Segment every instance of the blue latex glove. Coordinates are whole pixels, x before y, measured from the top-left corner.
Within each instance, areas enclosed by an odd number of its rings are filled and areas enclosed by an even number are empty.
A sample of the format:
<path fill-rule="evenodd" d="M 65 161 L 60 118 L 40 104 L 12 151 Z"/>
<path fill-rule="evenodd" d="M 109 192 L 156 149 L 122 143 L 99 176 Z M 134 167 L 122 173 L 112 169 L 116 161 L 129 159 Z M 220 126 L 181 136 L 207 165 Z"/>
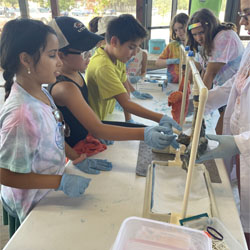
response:
<path fill-rule="evenodd" d="M 168 129 L 168 133 L 166 134 L 173 134 L 172 127 L 176 128 L 177 130 L 182 131 L 182 127 L 174 120 L 170 117 L 166 115 L 164 115 L 161 119 L 159 123 L 160 126 L 163 126 L 167 128 Z"/>
<path fill-rule="evenodd" d="M 146 99 L 153 99 L 153 96 L 147 93 L 142 93 L 136 90 L 132 92 L 131 92 L 133 96 L 139 99 L 145 100 Z"/>
<path fill-rule="evenodd" d="M 87 158 L 82 161 L 74 165 L 78 168 L 78 169 L 86 173 L 91 174 L 99 174 L 100 172 L 100 170 L 105 171 L 110 171 L 112 168 L 112 163 L 106 160 L 96 159 L 91 159 Z"/>
<path fill-rule="evenodd" d="M 130 83 L 134 84 L 138 82 L 138 81 L 142 79 L 142 77 L 140 76 L 136 76 L 130 75 L 132 76 L 128 76 L 128 78 L 130 82 Z"/>
<path fill-rule="evenodd" d="M 136 122 L 132 119 L 128 120 L 125 122 L 128 123 L 136 124 Z"/>
<path fill-rule="evenodd" d="M 147 79 L 144 81 L 148 82 L 153 83 L 158 83 L 158 80 L 154 79 Z"/>
<path fill-rule="evenodd" d="M 179 58 L 175 58 L 173 59 L 166 59 L 166 63 L 167 65 L 174 64 L 179 64 L 180 63 L 180 59 Z"/>
<path fill-rule="evenodd" d="M 128 120 L 127 119 L 126 123 L 138 124 L 139 125 L 144 125 L 144 124 L 137 122 L 132 119 Z"/>
<path fill-rule="evenodd" d="M 88 187 L 89 183 L 91 180 L 91 179 L 80 176 L 68 174 L 64 173 L 61 179 L 60 185 L 58 189 L 56 191 L 60 190 L 62 191 L 67 195 L 71 197 L 78 197 L 82 195 L 87 187 Z"/>
<path fill-rule="evenodd" d="M 167 134 L 168 129 L 165 127 L 158 126 L 152 127 L 146 127 L 144 131 L 144 140 L 146 144 L 154 148 L 159 149 L 163 149 L 170 145 L 171 145 L 175 148 L 179 148 L 179 144 L 175 141 L 176 135 L 171 135 Z"/>
<path fill-rule="evenodd" d="M 114 141 L 112 140 L 99 139 L 99 140 L 102 144 L 109 145 L 113 145 L 114 143 Z"/>
<path fill-rule="evenodd" d="M 233 136 L 227 135 L 206 135 L 207 138 L 211 140 L 215 140 L 215 141 L 219 142 L 219 144 L 215 149 L 208 151 L 207 151 L 196 160 L 196 163 L 200 163 L 207 160 L 218 158 L 226 158 L 239 154 L 240 152 L 235 142 L 235 140 Z"/>

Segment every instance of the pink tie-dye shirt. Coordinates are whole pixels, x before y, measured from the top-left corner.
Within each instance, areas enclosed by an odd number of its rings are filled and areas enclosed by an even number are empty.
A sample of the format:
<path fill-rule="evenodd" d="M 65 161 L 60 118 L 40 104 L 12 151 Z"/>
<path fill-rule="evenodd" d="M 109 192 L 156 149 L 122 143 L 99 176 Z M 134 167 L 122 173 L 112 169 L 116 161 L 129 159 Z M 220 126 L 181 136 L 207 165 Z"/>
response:
<path fill-rule="evenodd" d="M 218 85 L 222 85 L 235 74 L 238 70 L 242 56 L 244 51 L 244 47 L 238 35 L 235 31 L 231 30 L 221 30 L 215 37 L 213 41 L 213 49 L 210 56 L 208 56 L 207 60 L 204 60 L 199 52 L 196 56 L 196 59 L 201 65 L 205 70 L 209 62 L 214 63 L 224 63 L 223 67 L 219 71 L 213 79 L 213 83 L 214 87 Z"/>
<path fill-rule="evenodd" d="M 32 96 L 15 82 L 12 87 L 10 95 L 5 102 L 0 113 L 0 167 L 4 168 L 16 173 L 23 173 L 52 174 L 59 175 L 63 173 L 65 165 L 64 136 L 62 128 L 56 121 L 52 113 L 55 106 L 51 97 L 51 103 L 52 107 L 45 104 Z M 49 189 L 19 189 L 1 185 L 1 197 L 7 205 L 19 218 L 22 223 L 27 215 L 40 200 L 48 193 Z"/>

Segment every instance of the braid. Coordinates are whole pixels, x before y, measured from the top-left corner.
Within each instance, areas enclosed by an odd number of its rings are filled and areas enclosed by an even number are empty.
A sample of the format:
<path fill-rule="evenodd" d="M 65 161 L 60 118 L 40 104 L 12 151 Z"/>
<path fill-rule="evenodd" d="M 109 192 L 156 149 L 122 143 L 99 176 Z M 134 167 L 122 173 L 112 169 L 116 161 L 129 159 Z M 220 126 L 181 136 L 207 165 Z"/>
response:
<path fill-rule="evenodd" d="M 15 74 L 13 72 L 6 70 L 3 73 L 3 77 L 5 81 L 4 88 L 5 86 L 5 100 L 7 99 L 10 93 L 11 89 L 12 86 L 14 82 L 13 79 Z"/>

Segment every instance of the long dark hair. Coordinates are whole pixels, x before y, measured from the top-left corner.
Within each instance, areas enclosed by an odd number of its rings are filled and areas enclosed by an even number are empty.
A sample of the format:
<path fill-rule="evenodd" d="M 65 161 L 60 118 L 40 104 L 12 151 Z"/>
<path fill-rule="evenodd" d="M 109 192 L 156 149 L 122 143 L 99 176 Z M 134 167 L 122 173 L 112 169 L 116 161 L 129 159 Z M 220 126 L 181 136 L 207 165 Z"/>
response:
<path fill-rule="evenodd" d="M 183 25 L 183 27 L 185 30 L 188 22 L 189 16 L 187 14 L 183 13 L 178 13 L 180 14 L 175 15 L 171 22 L 170 27 L 170 36 L 172 40 L 177 40 L 177 41 L 181 40 L 176 36 L 176 34 L 174 30 L 174 26 L 176 22 L 177 24 L 177 22 Z"/>
<path fill-rule="evenodd" d="M 47 37 L 49 33 L 56 34 L 54 30 L 50 26 L 46 25 L 41 21 L 21 18 L 17 18 L 6 23 L 4 27 L 1 35 L 0 48 L 0 63 L 3 70 L 3 77 L 5 81 L 5 101 L 10 93 L 11 88 L 13 84 L 13 80 L 14 76 L 18 71 L 20 63 L 19 57 L 20 53 L 25 52 L 31 56 L 34 60 L 35 65 L 37 64 L 40 58 L 40 49 L 44 50 L 46 46 L 47 42 Z"/>
<path fill-rule="evenodd" d="M 188 26 L 195 23 L 201 23 L 202 26 L 204 30 L 205 38 L 205 44 L 202 51 L 202 57 L 207 58 L 207 56 L 210 56 L 213 49 L 213 40 L 217 33 L 221 31 L 222 30 L 232 30 L 236 31 L 236 27 L 235 24 L 231 23 L 220 23 L 219 19 L 213 14 L 213 12 L 208 9 L 204 8 L 203 8 L 193 14 L 191 18 L 189 19 Z M 187 45 L 191 47 L 189 48 L 197 52 L 199 44 L 195 41 L 191 32 L 191 30 L 187 29 Z"/>

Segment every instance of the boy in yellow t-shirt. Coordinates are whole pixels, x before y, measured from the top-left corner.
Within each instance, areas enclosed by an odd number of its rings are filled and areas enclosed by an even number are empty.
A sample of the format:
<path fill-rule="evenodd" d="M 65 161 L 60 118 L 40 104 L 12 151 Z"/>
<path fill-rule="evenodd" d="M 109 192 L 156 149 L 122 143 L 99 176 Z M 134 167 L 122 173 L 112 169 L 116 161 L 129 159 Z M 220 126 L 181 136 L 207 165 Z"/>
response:
<path fill-rule="evenodd" d="M 93 57 L 92 57 L 87 69 L 86 76 L 89 93 L 89 99 L 90 105 L 95 112 L 102 121 L 108 114 L 113 112 L 115 106 L 116 100 L 112 97 L 123 93 L 127 93 L 126 89 L 122 83 L 127 80 L 126 72 L 126 68 L 125 64 L 117 60 L 116 64 L 113 64 L 108 55 L 102 47 L 97 49 L 97 50 Z"/>
<path fill-rule="evenodd" d="M 124 84 L 127 80 L 125 63 L 133 56 L 136 54 L 137 50 L 145 37 L 146 37 L 147 33 L 143 26 L 131 15 L 127 14 L 123 14 L 115 18 L 109 22 L 105 37 L 106 41 L 106 45 L 97 49 L 88 66 L 86 74 L 86 81 L 87 79 L 89 101 L 90 105 L 100 119 L 104 120 L 108 114 L 113 112 L 115 104 L 115 100 L 117 100 L 124 110 L 132 114 L 157 122 L 161 125 L 169 126 L 169 122 L 172 123 L 173 119 L 167 116 L 147 109 L 133 102 L 130 98 L 124 86 Z"/>

